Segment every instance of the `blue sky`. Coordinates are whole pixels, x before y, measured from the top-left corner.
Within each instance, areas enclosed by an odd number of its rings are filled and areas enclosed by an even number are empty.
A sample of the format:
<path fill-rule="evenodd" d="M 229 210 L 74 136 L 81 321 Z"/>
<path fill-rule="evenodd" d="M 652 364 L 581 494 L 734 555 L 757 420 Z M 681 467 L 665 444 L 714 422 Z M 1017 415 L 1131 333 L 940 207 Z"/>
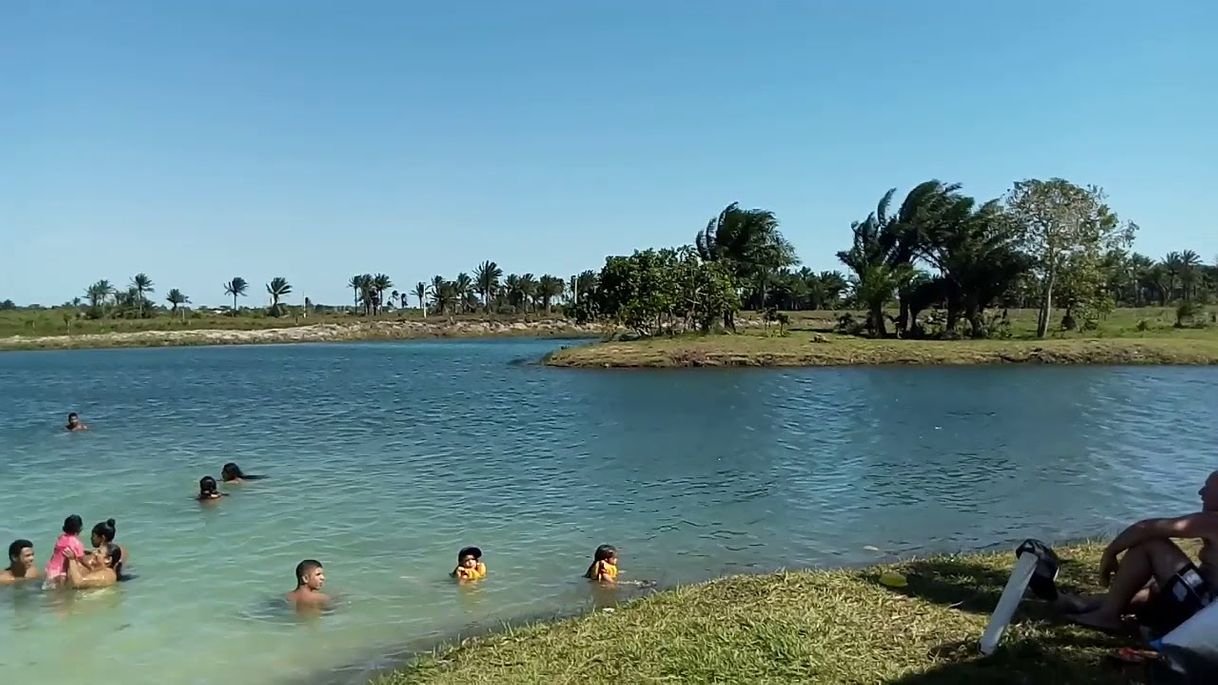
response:
<path fill-rule="evenodd" d="M 833 253 L 849 244 L 849 221 L 864 217 L 885 190 L 933 178 L 957 181 L 978 197 L 1000 196 L 1015 179 L 1056 176 L 1104 186 L 1117 213 L 1142 225 L 1136 248 L 1153 256 L 1190 247 L 1210 261 L 1218 254 L 1218 225 L 1209 202 L 1218 183 L 1218 41 L 1218 3 L 1201 0 L 1159 4 L 1124 1 L 728 1 L 322 2 L 291 0 L 180 2 L 7 0 L 0 12 L 0 298 L 57 305 L 102 277 L 125 284 L 136 271 L 148 272 L 162 295 L 177 286 L 199 303 L 222 303 L 222 282 L 237 274 L 258 285 L 283 274 L 295 285 L 292 301 L 347 302 L 346 280 L 356 272 L 386 272 L 402 290 L 437 273 L 450 277 L 490 258 L 508 271 L 568 275 L 635 248 L 684 244 L 728 201 L 775 210 L 805 265 L 838 269 Z"/>

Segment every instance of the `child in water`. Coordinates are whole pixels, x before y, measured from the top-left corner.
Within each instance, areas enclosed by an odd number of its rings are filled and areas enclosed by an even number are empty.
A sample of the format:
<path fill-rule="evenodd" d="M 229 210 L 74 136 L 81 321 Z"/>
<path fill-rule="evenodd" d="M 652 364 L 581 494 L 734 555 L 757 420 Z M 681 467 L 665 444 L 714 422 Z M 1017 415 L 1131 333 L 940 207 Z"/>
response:
<path fill-rule="evenodd" d="M 210 476 L 205 476 L 199 482 L 200 492 L 196 499 L 202 502 L 218 500 L 225 495 L 219 492 L 216 480 Z"/>
<path fill-rule="evenodd" d="M 62 527 L 62 533 L 55 543 L 51 556 L 45 568 L 45 586 L 56 586 L 61 585 L 65 582 L 67 574 L 67 562 L 68 556 L 79 559 L 85 556 L 84 544 L 79 540 L 79 535 L 83 528 L 83 521 L 79 515 L 73 514 L 66 518 Z"/>
<path fill-rule="evenodd" d="M 91 530 L 91 542 L 94 548 L 94 552 L 82 561 L 89 569 L 96 569 L 104 567 L 110 557 L 111 548 L 115 546 L 113 542 L 116 535 L 116 522 L 113 518 L 97 524 Z"/>
<path fill-rule="evenodd" d="M 486 565 L 481 561 L 482 551 L 476 547 L 467 547 L 460 550 L 458 554 L 458 564 L 450 575 L 460 581 L 473 581 L 480 580 L 486 577 L 487 573 Z"/>
<path fill-rule="evenodd" d="M 601 545 L 595 550 L 594 560 L 585 573 L 587 579 L 605 583 L 616 583 L 618 574 L 618 557 L 616 548 L 610 545 Z"/>

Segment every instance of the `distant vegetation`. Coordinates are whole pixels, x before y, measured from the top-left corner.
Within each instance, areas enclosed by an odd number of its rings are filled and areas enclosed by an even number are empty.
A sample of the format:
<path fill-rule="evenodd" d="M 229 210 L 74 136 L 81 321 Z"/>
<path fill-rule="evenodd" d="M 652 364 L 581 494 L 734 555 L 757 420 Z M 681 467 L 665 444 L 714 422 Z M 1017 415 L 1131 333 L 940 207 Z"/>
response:
<path fill-rule="evenodd" d="M 1209 265 L 1193 250 L 1174 251 L 1157 260 L 1131 250 L 1138 226 L 1118 218 L 1100 189 L 1052 179 L 1018 181 L 1004 197 L 981 202 L 964 194 L 960 185 L 931 180 L 915 186 L 895 207 L 896 189 L 884 193 L 873 212 L 850 226 L 837 257 L 845 271 L 798 268 L 800 260 L 772 211 L 728 205 L 693 236 L 692 244 L 608 257 L 601 269 L 568 276 L 509 274 L 491 260 L 449 279 L 440 275 L 400 290 L 387 274 L 358 274 L 350 277 L 351 305 L 288 304 L 293 287 L 284 275 L 265 283 L 266 306 L 241 307 L 252 285 L 239 275 L 216 287 L 232 305 L 219 308 L 192 308 L 191 295 L 172 287 L 159 302 L 152 277 L 135 273 L 124 288 L 105 278 L 94 282 L 79 297 L 56 308 L 0 302 L 0 335 L 170 328 L 210 322 L 226 328 L 258 328 L 356 316 L 522 316 L 557 313 L 585 322 L 598 321 L 623 326 L 645 336 L 736 328 L 737 312 L 751 309 L 782 325 L 794 311 L 840 310 L 836 328 L 843 333 L 905 338 L 1004 337 L 1010 335 L 1009 309 L 1037 308 L 1036 337 L 1045 337 L 1050 331 L 1095 330 L 1114 307 L 1172 306 L 1179 328 L 1209 324 L 1204 305 L 1218 299 L 1218 257 Z"/>

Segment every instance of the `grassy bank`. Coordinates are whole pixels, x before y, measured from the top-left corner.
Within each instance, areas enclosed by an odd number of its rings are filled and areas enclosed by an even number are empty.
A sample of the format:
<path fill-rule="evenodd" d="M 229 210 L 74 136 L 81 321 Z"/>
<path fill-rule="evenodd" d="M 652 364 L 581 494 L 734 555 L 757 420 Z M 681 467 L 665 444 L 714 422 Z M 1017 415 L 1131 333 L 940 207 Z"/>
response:
<path fill-rule="evenodd" d="M 555 623 L 508 631 L 438 651 L 376 681 L 381 685 L 429 683 L 773 682 L 940 684 L 1011 683 L 1123 684 L 1136 681 L 1137 669 L 1125 671 L 1105 660 L 1111 649 L 1133 643 L 1078 629 L 1054 620 L 1045 604 L 1027 599 L 996 655 L 982 659 L 975 646 L 1009 574 L 1013 554 L 950 556 L 911 561 L 891 567 L 906 575 L 909 587 L 895 591 L 878 583 L 881 569 L 806 571 L 731 577 L 658 594 L 623 605 L 617 609 Z M 1092 591 L 1101 547 L 1078 545 L 1058 549 L 1065 560 L 1059 586 Z"/>
<path fill-rule="evenodd" d="M 788 330 L 749 328 L 736 335 L 689 335 L 597 344 L 560 350 L 546 360 L 550 365 L 564 367 L 677 368 L 681 367 L 895 365 L 960 365 L 1026 363 L 1067 364 L 1218 364 L 1218 327 L 1174 328 L 1174 313 L 1166 309 L 1116 310 L 1099 329 L 1085 334 L 1057 334 L 1045 340 L 1034 339 L 1035 312 L 1015 311 L 1011 318 L 1009 338 L 977 340 L 877 340 L 833 334 L 834 312 L 815 312 L 794 314 Z"/>

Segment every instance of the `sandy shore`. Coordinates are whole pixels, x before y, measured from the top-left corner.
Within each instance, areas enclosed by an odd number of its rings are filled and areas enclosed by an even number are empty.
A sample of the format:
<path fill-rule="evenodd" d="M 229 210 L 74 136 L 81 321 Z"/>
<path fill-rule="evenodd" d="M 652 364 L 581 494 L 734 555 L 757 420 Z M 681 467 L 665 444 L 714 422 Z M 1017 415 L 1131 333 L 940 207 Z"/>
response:
<path fill-rule="evenodd" d="M 0 350 L 43 349 L 75 349 L 94 348 L 266 344 L 411 339 L 439 337 L 596 337 L 602 330 L 594 326 L 582 326 L 563 319 L 548 319 L 528 322 L 471 321 L 439 322 L 409 321 L 382 321 L 336 324 L 332 323 L 251 330 L 233 330 L 211 329 L 127 332 L 49 336 L 14 336 L 0 339 Z"/>

